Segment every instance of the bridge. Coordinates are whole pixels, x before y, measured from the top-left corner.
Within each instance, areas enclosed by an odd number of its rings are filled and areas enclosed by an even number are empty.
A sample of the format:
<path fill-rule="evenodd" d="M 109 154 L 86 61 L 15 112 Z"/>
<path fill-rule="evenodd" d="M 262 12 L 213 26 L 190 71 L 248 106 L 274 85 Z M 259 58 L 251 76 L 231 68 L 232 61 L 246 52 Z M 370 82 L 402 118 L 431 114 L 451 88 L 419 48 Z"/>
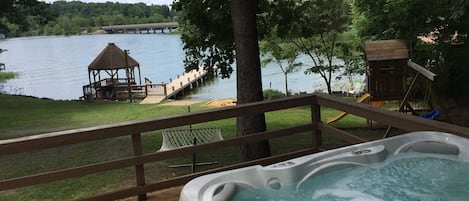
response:
<path fill-rule="evenodd" d="M 173 29 L 179 28 L 179 24 L 176 22 L 168 22 L 164 23 L 159 23 L 137 24 L 119 25 L 107 26 L 103 26 L 100 28 L 108 33 L 148 33 L 148 34 L 152 32 L 155 33 L 158 31 L 162 33 L 167 29 L 169 33 Z"/>

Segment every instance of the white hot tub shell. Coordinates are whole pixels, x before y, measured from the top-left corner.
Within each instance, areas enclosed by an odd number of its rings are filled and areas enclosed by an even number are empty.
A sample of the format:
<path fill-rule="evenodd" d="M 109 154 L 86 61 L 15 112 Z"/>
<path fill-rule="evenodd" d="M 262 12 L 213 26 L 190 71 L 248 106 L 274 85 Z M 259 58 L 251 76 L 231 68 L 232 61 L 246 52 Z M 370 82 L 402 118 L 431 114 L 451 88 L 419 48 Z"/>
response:
<path fill-rule="evenodd" d="M 193 179 L 185 185 L 180 195 L 180 201 L 226 201 L 230 200 L 234 193 L 240 189 L 261 187 L 275 189 L 280 189 L 285 184 L 296 182 L 300 185 L 306 180 L 312 176 L 352 166 L 362 166 L 383 161 L 390 156 L 405 152 L 444 154 L 455 156 L 469 161 L 469 140 L 465 138 L 446 133 L 426 131 L 424 132 L 415 132 L 380 140 L 358 144 L 305 156 L 274 164 L 267 166 L 252 166 L 203 176 Z"/>

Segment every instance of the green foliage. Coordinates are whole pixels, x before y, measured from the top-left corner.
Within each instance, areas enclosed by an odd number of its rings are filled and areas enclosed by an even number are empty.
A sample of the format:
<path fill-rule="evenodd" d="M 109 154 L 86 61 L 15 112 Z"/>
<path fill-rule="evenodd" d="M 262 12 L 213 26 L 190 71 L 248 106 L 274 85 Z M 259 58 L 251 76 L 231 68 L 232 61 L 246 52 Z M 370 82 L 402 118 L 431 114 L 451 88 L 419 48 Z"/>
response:
<path fill-rule="evenodd" d="M 170 18 L 174 17 L 174 13 L 170 11 L 169 5 L 147 5 L 143 3 L 138 3 L 134 4 L 106 2 L 107 3 L 86 3 L 78 1 L 73 1 L 69 2 L 65 1 L 57 1 L 50 5 L 53 11 L 61 16 L 78 16 L 90 18 L 93 18 L 101 16 L 111 16 L 117 14 L 121 14 L 127 18 L 137 18 L 142 19 L 150 17 L 155 14 L 159 14 L 164 18 Z M 105 24 L 99 24 L 102 25 L 107 25 Z"/>
<path fill-rule="evenodd" d="M 340 41 L 340 35 L 350 28 L 351 22 L 350 7 L 349 3 L 343 0 L 336 0 L 332 1 L 324 0 L 301 1 L 293 0 L 281 0 L 277 1 L 259 1 L 260 7 L 257 20 L 260 37 L 267 39 L 277 36 L 285 40 L 292 41 L 296 46 L 296 54 L 302 53 L 310 57 L 313 64 L 305 73 L 318 73 L 325 80 L 329 92 L 331 92 L 331 73 L 343 67 L 332 62 L 335 57 L 345 58 L 352 48 L 355 52 L 357 47 L 345 49 L 337 47 L 339 42 L 343 44 L 351 40 Z M 204 1 L 184 0 L 175 3 L 174 7 L 180 14 L 179 22 L 183 28 L 182 39 L 184 43 L 184 49 L 186 53 L 185 64 L 187 70 L 198 68 L 202 64 L 211 70 L 214 63 L 218 65 L 222 75 L 226 78 L 232 72 L 233 54 L 234 48 L 229 6 L 229 2 L 217 0 Z M 358 66 L 353 64 L 357 62 L 358 54 L 354 53 L 353 61 L 347 57 L 349 66 Z M 276 59 L 267 59 L 264 63 L 273 61 Z M 270 50 L 270 56 L 277 57 Z M 355 68 L 349 71 L 358 72 Z M 285 76 L 287 71 L 283 69 Z M 340 51 L 349 51 L 344 53 Z"/>
<path fill-rule="evenodd" d="M 337 53 L 336 57 L 342 59 L 344 63 L 343 74 L 337 78 L 342 79 L 342 77 L 346 77 L 353 86 L 353 77 L 358 74 L 358 75 L 362 75 L 366 73 L 366 64 L 364 58 L 364 54 L 362 48 L 362 44 L 354 29 L 348 31 L 341 34 L 339 41 L 337 44 Z"/>
<path fill-rule="evenodd" d="M 270 15 L 271 19 L 276 23 L 276 30 L 279 30 L 279 36 L 290 39 L 296 45 L 300 52 L 308 56 L 311 60 L 313 65 L 304 72 L 307 74 L 319 74 L 325 82 L 329 93 L 332 93 L 331 84 L 332 73 L 343 66 L 333 63 L 333 59 L 338 55 L 339 48 L 336 47 L 339 40 L 339 36 L 349 28 L 351 21 L 349 4 L 342 0 L 334 0 L 332 1 L 324 0 L 302 1 L 286 0 L 279 1 L 272 2 L 274 10 L 282 9 L 287 10 L 282 12 L 284 15 L 280 16 Z"/>
<path fill-rule="evenodd" d="M 15 24 L 10 22 L 6 17 L 2 17 L 0 20 L 0 26 L 2 26 L 3 30 L 0 30 L 0 31 L 4 31 L 4 33 L 7 33 L 7 30 L 9 34 L 7 35 L 14 36 L 18 35 L 22 32 L 21 31 L 20 25 Z"/>
<path fill-rule="evenodd" d="M 54 21 L 48 24 L 44 31 L 45 35 L 68 35 L 86 33 L 92 32 L 101 26 L 129 24 L 154 23 L 171 21 L 175 13 L 172 13 L 167 5 L 154 5 L 148 6 L 142 3 L 134 4 L 124 4 L 108 2 L 104 3 L 85 3 L 77 1 L 70 2 L 60 1 L 52 3 L 51 8 L 54 12 L 58 13 L 59 17 Z M 59 27 L 62 31 L 58 31 Z"/>
<path fill-rule="evenodd" d="M 289 95 L 288 84 L 288 74 L 294 72 L 298 70 L 298 68 L 302 66 L 302 62 L 296 62 L 299 52 L 296 47 L 293 43 L 284 42 L 279 38 L 275 36 L 271 36 L 260 43 L 260 47 L 261 53 L 264 56 L 262 61 L 262 65 L 265 66 L 270 63 L 274 63 L 278 65 L 284 75 L 285 83 L 285 94 Z M 286 66 L 284 66 L 284 62 L 286 62 Z"/>
<path fill-rule="evenodd" d="M 45 24 L 49 21 L 55 17 L 49 9 L 48 4 L 34 0 L 25 1 L 23 0 L 5 0 L 0 7 L 0 18 L 3 18 L 0 21 L 0 33 L 4 33 L 8 36 L 16 36 L 21 34 L 19 33 L 32 34 L 36 34 L 40 32 L 34 30 Z"/>
<path fill-rule="evenodd" d="M 466 55 L 468 50 L 469 16 L 469 0 L 454 1 L 450 0 L 432 1 L 417 0 L 413 1 L 399 0 L 395 1 L 379 0 L 374 1 L 360 0 L 356 0 L 353 5 L 357 11 L 358 18 L 355 25 L 359 35 L 365 39 L 394 39 L 398 38 L 407 40 L 410 45 L 410 51 L 411 57 L 415 62 L 428 67 L 434 72 L 438 74 L 438 78 L 435 84 L 438 88 L 441 94 L 456 98 L 469 99 L 468 93 L 461 93 L 453 89 L 468 90 L 467 88 L 461 89 L 467 86 L 466 79 L 469 74 L 468 70 L 469 59 Z M 434 43 L 423 44 L 418 38 L 420 36 L 426 36 L 431 37 Z"/>
<path fill-rule="evenodd" d="M 278 90 L 270 89 L 268 89 L 263 91 L 263 95 L 265 100 L 272 100 L 281 98 L 286 96 L 285 94 Z"/>
<path fill-rule="evenodd" d="M 234 44 L 233 31 L 230 13 L 229 1 L 211 0 L 206 1 L 194 0 L 181 0 L 174 3 L 173 8 L 179 12 L 178 21 L 182 28 L 182 40 L 184 44 L 184 50 L 186 55 L 184 62 L 186 71 L 197 69 L 202 65 L 210 72 L 215 71 L 212 67 L 216 64 L 219 71 L 223 78 L 228 78 L 233 71 L 232 64 L 235 58 L 234 49 Z"/>
<path fill-rule="evenodd" d="M 13 72 L 0 72 L 0 83 L 6 80 L 15 78 L 17 75 L 17 73 Z"/>
<path fill-rule="evenodd" d="M 66 2 L 68 1 L 56 1 L 50 4 L 34 1 L 26 1 L 36 3 L 27 3 L 23 6 L 15 6 L 14 12 L 7 10 L 9 12 L 0 13 L 3 18 L 0 18 L 0 32 L 2 32 L 2 26 L 5 33 L 9 36 L 55 35 L 67 35 L 87 33 L 97 30 L 100 26 L 130 24 L 153 23 L 171 21 L 175 15 L 167 5 L 154 5 L 148 6 L 143 3 L 133 4 L 124 4 L 108 2 L 104 3 L 86 3 L 78 1 Z"/>
<path fill-rule="evenodd" d="M 359 34 L 368 37 L 380 39 L 387 39 L 402 38 L 414 43 L 417 39 L 417 36 L 426 35 L 436 31 L 441 31 L 454 26 L 460 27 L 457 22 L 461 15 L 464 15 L 464 9 L 467 7 L 468 1 L 456 1 L 448 0 L 434 1 L 416 0 L 412 1 L 400 0 L 393 1 L 381 0 L 372 1 L 360 0 L 356 0 L 354 4 L 359 14 L 363 16 L 360 21 L 356 21 L 359 23 Z"/>

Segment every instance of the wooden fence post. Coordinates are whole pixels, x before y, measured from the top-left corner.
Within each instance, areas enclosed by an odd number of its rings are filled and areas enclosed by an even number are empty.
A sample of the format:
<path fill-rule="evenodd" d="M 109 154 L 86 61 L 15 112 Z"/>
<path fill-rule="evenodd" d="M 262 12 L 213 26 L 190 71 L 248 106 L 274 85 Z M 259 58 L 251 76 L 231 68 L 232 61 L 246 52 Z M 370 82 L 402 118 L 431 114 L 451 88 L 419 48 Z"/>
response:
<path fill-rule="evenodd" d="M 319 124 L 322 124 L 321 119 L 320 106 L 317 102 L 316 97 L 314 97 L 313 102 L 311 105 L 311 117 L 313 126 L 312 135 L 312 144 L 314 148 L 320 148 L 322 145 L 322 133 L 320 129 L 319 128 Z"/>
<path fill-rule="evenodd" d="M 141 139 L 141 134 L 139 133 L 137 134 L 133 134 L 131 135 L 132 143 L 133 148 L 134 156 L 139 156 L 143 154 L 142 144 Z M 144 165 L 142 164 L 136 164 L 135 167 L 136 178 L 137 186 L 145 186 L 145 180 Z M 147 195 L 145 194 L 141 194 L 137 196 L 139 201 L 147 200 Z"/>

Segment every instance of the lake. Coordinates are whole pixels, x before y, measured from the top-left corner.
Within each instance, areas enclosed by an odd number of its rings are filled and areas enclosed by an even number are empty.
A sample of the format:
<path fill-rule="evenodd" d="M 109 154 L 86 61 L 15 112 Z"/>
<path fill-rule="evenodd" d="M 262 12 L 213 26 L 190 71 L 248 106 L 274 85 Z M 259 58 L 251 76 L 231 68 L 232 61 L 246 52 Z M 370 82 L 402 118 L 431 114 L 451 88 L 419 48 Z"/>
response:
<path fill-rule="evenodd" d="M 179 35 L 171 34 L 115 34 L 113 35 L 50 36 L 40 37 L 28 37 L 0 40 L 0 48 L 8 50 L 0 54 L 0 62 L 6 64 L 6 71 L 19 73 L 17 78 L 0 83 L 0 91 L 4 93 L 24 95 L 61 100 L 75 100 L 83 95 L 82 86 L 89 83 L 87 67 L 101 51 L 105 48 L 108 43 L 112 42 L 122 49 L 130 50 L 130 56 L 140 63 L 142 80 L 145 76 L 154 83 L 169 82 L 169 78 L 174 78 L 184 71 L 183 61 L 184 57 L 183 45 Z M 185 97 L 188 99 L 207 100 L 223 98 L 236 98 L 236 77 L 234 72 L 230 79 L 215 78 Z M 324 82 L 318 75 L 306 75 L 302 72 L 308 67 L 308 58 L 299 58 L 305 65 L 296 72 L 288 75 L 289 89 L 294 92 L 311 92 L 326 89 Z M 284 77 L 279 67 L 271 63 L 268 67 L 262 68 L 263 88 L 284 91 Z M 341 90 L 345 85 L 345 80 L 333 85 L 335 90 Z M 358 76 L 358 82 L 362 82 L 364 77 Z"/>

